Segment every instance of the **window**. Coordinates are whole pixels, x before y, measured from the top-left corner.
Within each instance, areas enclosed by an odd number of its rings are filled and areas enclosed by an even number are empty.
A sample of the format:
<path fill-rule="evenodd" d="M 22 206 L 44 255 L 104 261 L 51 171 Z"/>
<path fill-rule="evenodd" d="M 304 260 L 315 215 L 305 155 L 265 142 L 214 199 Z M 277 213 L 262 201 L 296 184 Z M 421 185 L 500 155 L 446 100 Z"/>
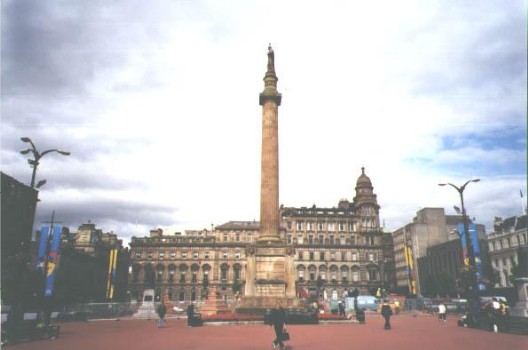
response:
<path fill-rule="evenodd" d="M 223 269 L 225 268 L 221 269 L 221 279 L 223 280 L 227 280 L 227 271 L 228 273 L 227 269 Z"/>
<path fill-rule="evenodd" d="M 339 243 L 342 245 L 345 245 L 346 244 L 345 235 L 340 235 L 339 239 Z"/>
<path fill-rule="evenodd" d="M 329 238 L 330 236 L 330 244 L 333 244 L 331 245 L 335 244 L 334 235 L 330 235 Z"/>
<path fill-rule="evenodd" d="M 140 252 L 136 252 L 136 256 L 135 254 L 136 258 L 136 259 L 140 259 L 141 257 L 141 253 Z"/>
<path fill-rule="evenodd" d="M 227 233 L 224 233 L 223 236 L 223 241 L 226 242 L 228 241 L 228 237 Z"/>
<path fill-rule="evenodd" d="M 303 260 L 303 253 L 304 252 L 300 251 L 298 253 L 298 260 Z"/>
<path fill-rule="evenodd" d="M 193 259 L 198 259 L 199 255 L 197 251 L 194 251 L 193 254 Z"/>
<path fill-rule="evenodd" d="M 173 282 L 174 281 L 175 269 L 173 268 L 169 268 L 169 282 Z"/>
<path fill-rule="evenodd" d="M 240 233 L 236 233 L 235 236 L 236 243 L 237 242 L 241 241 L 240 240 Z"/>
<path fill-rule="evenodd" d="M 350 235 L 350 239 L 351 245 L 356 245 L 356 239 L 355 235 Z"/>
<path fill-rule="evenodd" d="M 337 260 L 336 259 L 336 255 L 334 251 L 331 251 L 330 255 L 330 259 L 333 261 Z"/>
<path fill-rule="evenodd" d="M 186 275 L 186 271 L 185 270 L 181 270 L 180 273 L 180 282 L 185 282 Z"/>
<path fill-rule="evenodd" d="M 352 261 L 357 261 L 357 253 L 352 253 Z"/>
<path fill-rule="evenodd" d="M 210 254 L 208 251 L 204 253 L 204 259 L 209 259 L 209 254 Z"/>
<path fill-rule="evenodd" d="M 287 244 L 292 244 L 292 235 L 288 234 L 287 237 Z"/>
<path fill-rule="evenodd" d="M 311 222 L 307 222 L 307 229 L 308 231 L 312 231 L 312 223 Z"/>
<path fill-rule="evenodd" d="M 186 259 L 187 257 L 187 252 L 182 252 L 182 259 Z"/>
<path fill-rule="evenodd" d="M 325 253 L 324 252 L 320 252 L 320 260 L 323 261 L 325 260 Z"/>
<path fill-rule="evenodd" d="M 222 258 L 224 259 L 228 259 L 228 252 L 222 252 Z"/>
<path fill-rule="evenodd" d="M 331 223 L 328 223 L 328 231 L 335 231 L 335 225 L 332 221 Z"/>
<path fill-rule="evenodd" d="M 345 229 L 345 223 L 343 222 L 339 222 L 338 225 L 339 231 L 344 231 Z"/>
<path fill-rule="evenodd" d="M 175 259 L 176 255 L 176 253 L 175 252 L 171 252 L 170 254 L 170 258 L 173 259 Z"/>
<path fill-rule="evenodd" d="M 291 221 L 287 221 L 287 229 L 290 230 L 291 230 L 292 226 L 292 222 Z"/>
<path fill-rule="evenodd" d="M 359 271 L 357 270 L 353 270 L 352 273 L 352 281 L 356 282 L 359 281 Z"/>
<path fill-rule="evenodd" d="M 159 260 L 163 260 L 164 258 L 164 253 L 165 252 L 161 251 L 159 253 Z"/>
<path fill-rule="evenodd" d="M 241 255 L 240 256 L 240 252 L 236 251 L 238 252 L 235 252 L 235 259 L 239 260 Z"/>
<path fill-rule="evenodd" d="M 368 274 L 369 278 L 370 281 L 374 281 L 377 280 L 377 271 L 373 269 L 369 269 L 371 270 L 368 270 Z"/>
<path fill-rule="evenodd" d="M 304 278 L 304 270 L 298 270 L 298 277 L 300 281 L 301 279 L 301 282 Z"/>
<path fill-rule="evenodd" d="M 152 259 L 152 252 L 150 251 L 147 252 L 147 257 L 148 259 Z"/>
<path fill-rule="evenodd" d="M 312 245 L 314 242 L 314 237 L 313 235 L 309 235 L 308 238 L 308 244 Z"/>
<path fill-rule="evenodd" d="M 318 242 L 319 244 L 323 244 L 324 242 L 324 237 L 323 235 L 319 235 L 318 238 Z"/>
<path fill-rule="evenodd" d="M 341 252 L 341 261 L 346 261 L 346 253 L 345 252 Z"/>
<path fill-rule="evenodd" d="M 297 243 L 299 244 L 303 244 L 303 234 L 298 234 L 297 239 Z"/>
<path fill-rule="evenodd" d="M 324 229 L 324 223 L 320 222 L 319 224 L 318 222 L 318 231 L 323 231 Z"/>
<path fill-rule="evenodd" d="M 296 230 L 299 231 L 303 229 L 303 222 L 301 221 L 296 221 Z"/>
<path fill-rule="evenodd" d="M 184 291 L 180 291 L 179 296 L 179 300 L 180 302 L 184 302 L 185 300 L 185 295 Z"/>
<path fill-rule="evenodd" d="M 314 252 L 309 252 L 309 260 L 312 261 L 314 260 Z"/>
<path fill-rule="evenodd" d="M 249 233 L 248 232 L 247 237 L 248 242 L 253 242 L 253 237 L 251 233 Z"/>

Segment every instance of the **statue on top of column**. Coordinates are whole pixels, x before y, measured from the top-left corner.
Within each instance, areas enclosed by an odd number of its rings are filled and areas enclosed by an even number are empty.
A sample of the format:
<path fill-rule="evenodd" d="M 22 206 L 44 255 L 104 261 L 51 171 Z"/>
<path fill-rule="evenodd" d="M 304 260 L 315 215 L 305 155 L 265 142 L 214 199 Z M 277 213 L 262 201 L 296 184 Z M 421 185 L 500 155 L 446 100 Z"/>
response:
<path fill-rule="evenodd" d="M 271 44 L 269 44 L 268 49 L 268 58 L 267 71 L 270 72 L 275 72 L 274 65 L 274 52 L 271 46 Z"/>

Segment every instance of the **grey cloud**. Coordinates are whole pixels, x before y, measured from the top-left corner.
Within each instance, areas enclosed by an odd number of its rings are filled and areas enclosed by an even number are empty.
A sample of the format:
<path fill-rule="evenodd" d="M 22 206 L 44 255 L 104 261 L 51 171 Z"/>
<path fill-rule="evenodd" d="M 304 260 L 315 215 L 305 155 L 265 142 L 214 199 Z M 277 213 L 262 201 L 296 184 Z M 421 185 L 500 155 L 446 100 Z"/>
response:
<path fill-rule="evenodd" d="M 35 222 L 35 228 L 39 228 L 43 222 L 50 221 L 52 213 L 54 210 L 56 220 L 61 222 L 65 226 L 69 226 L 72 231 L 76 229 L 78 225 L 90 221 L 97 224 L 100 229 L 107 230 L 108 225 L 120 224 L 124 226 L 130 223 L 137 222 L 147 226 L 156 227 L 160 225 L 165 226 L 173 224 L 177 221 L 174 215 L 174 209 L 160 204 L 151 204 L 138 201 L 134 202 L 130 202 L 118 199 L 104 199 L 94 198 L 88 201 L 78 202 L 69 202 L 59 198 L 39 202 Z M 79 208 L 82 208 L 82 212 L 79 212 Z"/>

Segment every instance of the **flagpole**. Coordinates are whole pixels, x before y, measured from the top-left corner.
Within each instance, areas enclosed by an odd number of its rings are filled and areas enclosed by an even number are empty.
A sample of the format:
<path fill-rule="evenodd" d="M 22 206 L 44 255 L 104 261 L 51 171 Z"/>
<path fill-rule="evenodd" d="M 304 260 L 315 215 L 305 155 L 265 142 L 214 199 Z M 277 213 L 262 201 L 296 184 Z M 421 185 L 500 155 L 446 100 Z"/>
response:
<path fill-rule="evenodd" d="M 521 204 L 522 210 L 522 214 L 520 215 L 524 215 L 526 214 L 526 210 L 524 206 L 524 201 L 522 189 L 520 191 Z"/>

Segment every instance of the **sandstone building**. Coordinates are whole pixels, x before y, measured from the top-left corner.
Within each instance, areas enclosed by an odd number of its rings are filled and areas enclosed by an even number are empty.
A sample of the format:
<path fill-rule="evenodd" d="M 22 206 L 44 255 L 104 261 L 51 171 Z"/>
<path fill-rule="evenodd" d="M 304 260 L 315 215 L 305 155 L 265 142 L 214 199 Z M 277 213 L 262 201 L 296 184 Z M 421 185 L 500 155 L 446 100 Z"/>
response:
<path fill-rule="evenodd" d="M 528 246 L 528 215 L 523 215 L 518 217 L 516 216 L 504 219 L 497 217 L 494 224 L 494 232 L 487 236 L 489 256 L 493 268 L 498 274 L 498 283 L 497 287 L 509 287 L 513 286 L 510 276 L 512 276 L 512 269 L 519 264 L 519 248 Z"/>
<path fill-rule="evenodd" d="M 298 208 L 281 206 L 279 236 L 294 255 L 296 291 L 300 297 L 321 294 L 342 296 L 344 292 L 358 288 L 361 294 L 366 294 L 386 283 L 389 275 L 387 262 L 392 246 L 389 250 L 383 243 L 384 233 L 380 227 L 379 206 L 370 180 L 363 170 L 357 181 L 353 201 L 343 200 L 334 208 L 304 207 Z M 160 230 L 152 230 L 149 237 L 133 237 L 130 242 L 131 256 L 131 270 L 129 276 L 129 288 L 131 299 L 138 300 L 145 289 L 155 289 L 157 300 L 165 296 L 174 303 L 201 300 L 206 297 L 208 288 L 215 286 L 225 300 L 234 300 L 237 293 L 244 293 L 247 268 L 247 248 L 259 239 L 260 223 L 255 221 L 230 221 L 211 230 L 191 231 L 167 235 Z"/>

